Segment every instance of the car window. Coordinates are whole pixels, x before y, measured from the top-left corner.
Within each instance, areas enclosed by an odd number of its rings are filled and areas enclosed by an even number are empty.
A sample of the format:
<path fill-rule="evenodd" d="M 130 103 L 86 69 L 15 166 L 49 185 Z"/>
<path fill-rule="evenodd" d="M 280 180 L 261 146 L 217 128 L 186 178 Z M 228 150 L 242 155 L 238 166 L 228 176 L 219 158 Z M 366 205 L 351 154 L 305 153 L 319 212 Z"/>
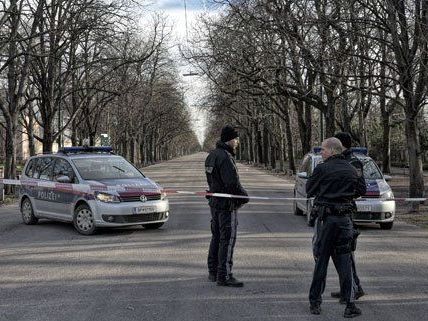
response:
<path fill-rule="evenodd" d="M 120 179 L 141 178 L 145 176 L 139 171 L 131 164 L 123 158 L 118 156 L 114 157 L 104 157 L 95 157 L 75 159 L 72 160 L 76 167 L 81 177 L 86 180 Z"/>
<path fill-rule="evenodd" d="M 67 160 L 60 158 L 58 158 L 55 163 L 53 170 L 53 180 L 57 180 L 58 177 L 62 176 L 66 176 L 70 178 L 70 183 L 75 183 L 75 174 L 72 167 L 71 166 Z"/>
<path fill-rule="evenodd" d="M 28 177 L 32 178 L 37 169 L 38 163 L 38 158 L 34 158 L 30 160 L 26 168 L 25 175 Z"/>
<path fill-rule="evenodd" d="M 314 170 L 319 164 L 323 162 L 323 161 L 322 157 L 315 156 L 311 159 L 313 160 L 309 164 L 314 166 L 309 166 L 308 172 L 308 176 L 311 176 Z"/>
<path fill-rule="evenodd" d="M 54 161 L 55 159 L 51 157 L 42 157 L 39 159 L 37 171 L 38 169 L 38 178 L 35 173 L 33 177 L 45 180 L 52 180 L 52 174 Z"/>
<path fill-rule="evenodd" d="M 364 159 L 363 162 L 364 167 L 363 168 L 363 175 L 365 179 L 383 179 L 382 174 L 379 169 L 378 167 L 373 160 L 369 159 Z"/>

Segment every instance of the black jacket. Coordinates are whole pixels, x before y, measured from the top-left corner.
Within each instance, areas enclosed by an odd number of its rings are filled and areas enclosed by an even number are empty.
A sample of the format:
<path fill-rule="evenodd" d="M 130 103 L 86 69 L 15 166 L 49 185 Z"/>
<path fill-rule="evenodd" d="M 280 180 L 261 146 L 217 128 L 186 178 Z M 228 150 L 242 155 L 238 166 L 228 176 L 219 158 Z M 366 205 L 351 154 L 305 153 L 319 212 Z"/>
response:
<path fill-rule="evenodd" d="M 242 186 L 240 182 L 234 157 L 235 156 L 232 148 L 223 142 L 219 141 L 216 145 L 216 149 L 210 152 L 205 162 L 205 169 L 207 180 L 209 187 L 209 192 L 216 193 L 224 193 L 228 194 L 248 196 L 248 194 Z M 212 207 L 223 210 L 233 210 L 238 208 L 249 201 L 247 199 L 238 199 L 211 197 L 208 204 Z"/>
<path fill-rule="evenodd" d="M 313 173 L 309 178 L 306 185 L 306 190 L 308 197 L 316 197 L 315 203 L 348 203 L 352 202 L 354 198 L 364 195 L 366 192 L 366 184 L 363 176 L 358 174 L 357 170 L 347 161 L 343 155 L 335 155 L 330 157 L 316 167 Z"/>
<path fill-rule="evenodd" d="M 363 163 L 352 153 L 351 149 L 345 149 L 342 154 L 344 155 L 345 159 L 346 160 L 353 166 L 357 169 L 357 174 L 358 172 L 359 176 L 363 175 Z"/>

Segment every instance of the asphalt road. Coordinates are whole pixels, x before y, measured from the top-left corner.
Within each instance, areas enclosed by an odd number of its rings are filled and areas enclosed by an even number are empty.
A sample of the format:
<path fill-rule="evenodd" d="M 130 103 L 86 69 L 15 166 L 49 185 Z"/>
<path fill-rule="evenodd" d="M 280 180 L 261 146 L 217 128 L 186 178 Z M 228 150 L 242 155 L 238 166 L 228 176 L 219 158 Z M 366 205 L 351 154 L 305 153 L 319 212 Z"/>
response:
<path fill-rule="evenodd" d="M 209 226 L 209 211 L 205 198 L 181 195 L 170 197 L 172 215 L 168 223 L 159 230 L 145 230 L 141 227 L 102 230 L 96 235 L 87 237 L 80 235 L 68 224 L 43 221 L 33 227 L 22 224 L 17 206 L 0 207 L 0 320 L 4 321 L 131 320 L 181 320 L 185 321 L 218 320 L 226 321 L 247 320 L 337 320 L 342 318 L 344 307 L 328 295 L 338 288 L 338 276 L 330 264 L 321 316 L 309 315 L 307 298 L 314 264 L 311 254 L 312 229 L 306 226 L 304 217 L 293 216 L 291 203 L 259 201 L 248 204 L 239 212 L 238 238 L 235 251 L 234 275 L 246 283 L 241 289 L 219 287 L 207 280 L 206 257 L 210 237 Z M 428 230 L 398 222 L 391 231 L 383 231 L 376 226 L 364 227 L 358 244 L 357 265 L 362 284 L 367 294 L 357 302 L 364 313 L 358 320 L 424 320 L 428 312 Z M 202 163 L 206 154 L 201 153 L 146 168 L 145 173 L 166 187 L 194 191 L 204 190 L 206 186 Z M 241 180 L 251 195 L 292 196 L 293 182 L 267 174 L 255 168 L 239 165 Z"/>

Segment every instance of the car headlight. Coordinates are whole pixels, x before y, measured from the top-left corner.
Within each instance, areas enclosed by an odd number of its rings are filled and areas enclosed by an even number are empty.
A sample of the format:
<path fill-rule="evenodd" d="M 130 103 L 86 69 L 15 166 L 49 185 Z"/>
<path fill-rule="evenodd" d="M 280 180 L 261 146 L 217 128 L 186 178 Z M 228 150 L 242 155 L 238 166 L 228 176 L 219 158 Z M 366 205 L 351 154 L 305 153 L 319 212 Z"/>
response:
<path fill-rule="evenodd" d="M 97 192 L 95 195 L 96 199 L 102 202 L 111 203 L 117 203 L 121 201 L 117 195 L 109 194 L 110 193 Z"/>
<path fill-rule="evenodd" d="M 392 190 L 388 190 L 390 191 L 387 191 L 381 194 L 380 197 L 380 198 L 385 199 L 394 199 L 394 196 Z"/>
<path fill-rule="evenodd" d="M 161 200 L 163 200 L 167 197 L 167 193 L 162 191 L 161 194 Z"/>

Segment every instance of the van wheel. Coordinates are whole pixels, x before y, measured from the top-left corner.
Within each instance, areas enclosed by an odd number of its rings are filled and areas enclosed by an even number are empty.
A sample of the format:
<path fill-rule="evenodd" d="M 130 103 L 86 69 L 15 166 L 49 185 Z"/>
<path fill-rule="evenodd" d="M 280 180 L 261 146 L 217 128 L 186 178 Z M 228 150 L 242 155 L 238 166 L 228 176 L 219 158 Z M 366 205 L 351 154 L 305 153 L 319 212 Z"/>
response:
<path fill-rule="evenodd" d="M 94 233 L 95 231 L 95 224 L 93 214 L 89 206 L 85 204 L 83 204 L 78 206 L 75 210 L 73 218 L 73 224 L 76 230 L 81 234 L 86 235 L 90 235 Z"/>
<path fill-rule="evenodd" d="M 162 221 L 161 223 L 145 224 L 141 225 L 146 229 L 157 229 L 164 225 L 164 224 Z"/>
<path fill-rule="evenodd" d="M 34 216 L 34 212 L 33 209 L 32 204 L 29 198 L 25 197 L 21 204 L 21 211 L 23 222 L 28 225 L 32 225 L 37 224 L 38 220 L 38 218 Z"/>
<path fill-rule="evenodd" d="M 393 226 L 393 222 L 387 222 L 385 223 L 380 223 L 380 228 L 383 230 L 391 230 Z"/>

